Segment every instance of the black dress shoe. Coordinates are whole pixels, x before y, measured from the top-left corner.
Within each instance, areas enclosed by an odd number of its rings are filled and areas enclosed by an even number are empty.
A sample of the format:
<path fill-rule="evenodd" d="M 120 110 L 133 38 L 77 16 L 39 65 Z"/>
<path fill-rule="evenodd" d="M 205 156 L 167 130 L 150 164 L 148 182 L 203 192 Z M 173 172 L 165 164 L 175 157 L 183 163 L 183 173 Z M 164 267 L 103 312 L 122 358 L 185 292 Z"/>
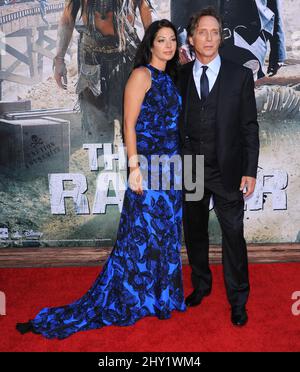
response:
<path fill-rule="evenodd" d="M 234 308 L 233 306 L 231 313 L 231 320 L 233 325 L 236 326 L 240 327 L 245 325 L 247 323 L 248 319 L 247 313 L 245 307 Z"/>
<path fill-rule="evenodd" d="M 37 333 L 34 328 L 31 322 L 32 321 L 29 321 L 25 323 L 17 323 L 16 326 L 17 331 L 23 335 L 24 334 L 31 332 L 37 334 Z"/>
<path fill-rule="evenodd" d="M 204 297 L 209 295 L 211 291 L 207 291 L 205 292 L 197 290 L 194 290 L 190 295 L 186 297 L 185 302 L 186 306 L 191 307 L 199 305 Z"/>

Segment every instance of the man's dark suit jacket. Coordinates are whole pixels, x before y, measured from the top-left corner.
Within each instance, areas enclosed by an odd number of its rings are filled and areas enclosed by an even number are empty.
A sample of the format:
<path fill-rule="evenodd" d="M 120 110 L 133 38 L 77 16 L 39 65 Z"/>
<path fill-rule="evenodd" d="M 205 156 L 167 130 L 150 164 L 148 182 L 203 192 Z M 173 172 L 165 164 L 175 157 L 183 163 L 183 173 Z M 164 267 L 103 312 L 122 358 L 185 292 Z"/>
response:
<path fill-rule="evenodd" d="M 247 68 L 221 58 L 221 62 L 218 99 L 215 131 L 216 135 L 215 142 L 216 146 L 218 163 L 220 170 L 222 183 L 226 190 L 231 191 L 238 191 L 242 176 L 247 176 L 256 177 L 258 163 L 259 149 L 259 131 L 257 119 L 257 113 L 254 89 L 254 83 L 252 71 Z M 189 91 L 193 82 L 193 61 L 182 66 L 179 75 L 178 85 L 183 101 L 183 109 L 179 121 L 180 136 L 182 147 L 185 142 L 185 132 L 184 128 L 187 124 L 187 115 Z M 192 143 L 194 152 L 200 154 L 197 150 L 197 143 Z"/>

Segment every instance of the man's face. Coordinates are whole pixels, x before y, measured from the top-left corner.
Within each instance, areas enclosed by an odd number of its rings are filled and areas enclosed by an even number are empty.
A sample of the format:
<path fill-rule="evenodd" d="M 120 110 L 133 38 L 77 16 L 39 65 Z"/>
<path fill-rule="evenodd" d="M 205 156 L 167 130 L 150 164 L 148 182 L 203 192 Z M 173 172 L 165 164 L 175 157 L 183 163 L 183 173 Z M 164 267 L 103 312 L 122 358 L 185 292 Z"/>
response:
<path fill-rule="evenodd" d="M 189 42 L 194 48 L 197 57 L 204 58 L 209 61 L 214 59 L 218 52 L 221 41 L 220 26 L 218 22 L 214 17 L 210 16 L 201 17 L 195 30 L 193 36 L 189 37 Z"/>

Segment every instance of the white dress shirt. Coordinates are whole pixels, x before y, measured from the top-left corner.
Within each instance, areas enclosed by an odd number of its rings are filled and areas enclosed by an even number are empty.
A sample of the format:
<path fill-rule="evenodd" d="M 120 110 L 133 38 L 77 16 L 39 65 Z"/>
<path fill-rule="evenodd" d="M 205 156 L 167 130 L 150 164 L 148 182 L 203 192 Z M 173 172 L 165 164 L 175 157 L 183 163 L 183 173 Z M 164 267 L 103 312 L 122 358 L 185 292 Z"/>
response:
<path fill-rule="evenodd" d="M 214 85 L 218 76 L 220 70 L 221 64 L 221 59 L 219 53 L 211 62 L 206 65 L 209 68 L 206 70 L 206 74 L 208 78 L 209 84 L 209 92 L 210 92 Z M 200 99 L 201 99 L 200 81 L 203 71 L 202 66 L 205 64 L 203 64 L 196 58 L 193 68 L 193 75 L 198 94 Z"/>

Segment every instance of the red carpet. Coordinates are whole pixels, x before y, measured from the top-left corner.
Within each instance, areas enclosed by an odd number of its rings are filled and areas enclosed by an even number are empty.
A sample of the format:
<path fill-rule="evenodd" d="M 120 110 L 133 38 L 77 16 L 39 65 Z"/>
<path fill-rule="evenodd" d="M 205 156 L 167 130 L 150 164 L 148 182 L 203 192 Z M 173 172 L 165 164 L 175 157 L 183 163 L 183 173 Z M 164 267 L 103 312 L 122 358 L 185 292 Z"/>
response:
<path fill-rule="evenodd" d="M 15 322 L 25 321 L 33 316 L 43 307 L 67 304 L 80 297 L 90 286 L 100 270 L 94 267 L 74 268 L 18 269 L 0 269 L 0 291 L 5 292 L 7 301 L 7 316 L 0 316 L 0 351 L 94 351 L 98 352 L 119 351 L 171 351 L 188 351 L 192 352 L 209 351 L 300 351 L 300 316 L 294 316 L 291 311 L 291 305 L 296 301 L 291 299 L 292 293 L 300 290 L 300 264 L 291 263 L 289 264 L 268 264 L 250 265 L 251 294 L 248 304 L 249 323 L 241 329 L 231 326 L 229 306 L 226 300 L 222 274 L 222 266 L 212 266 L 214 282 L 212 294 L 204 300 L 200 306 L 190 309 L 186 313 L 173 312 L 172 319 L 163 321 L 155 318 L 146 318 L 129 327 L 110 327 L 78 333 L 65 340 L 48 340 L 33 334 L 19 335 L 15 329 Z M 189 267 L 184 267 L 185 294 L 191 291 Z"/>

